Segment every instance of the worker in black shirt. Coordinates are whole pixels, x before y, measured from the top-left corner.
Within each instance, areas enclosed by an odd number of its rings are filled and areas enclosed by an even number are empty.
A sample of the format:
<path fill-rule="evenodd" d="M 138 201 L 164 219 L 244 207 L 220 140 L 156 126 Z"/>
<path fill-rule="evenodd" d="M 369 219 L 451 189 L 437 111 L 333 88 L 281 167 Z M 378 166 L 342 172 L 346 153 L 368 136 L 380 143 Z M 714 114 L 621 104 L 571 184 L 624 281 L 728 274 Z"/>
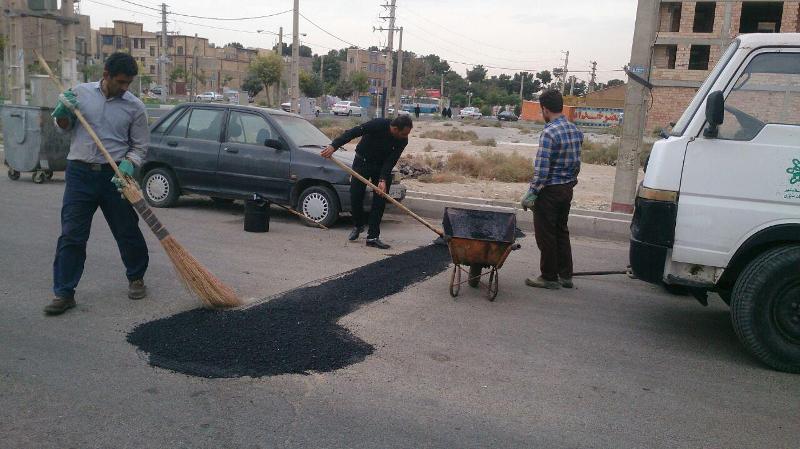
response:
<path fill-rule="evenodd" d="M 382 191 L 387 194 L 391 185 L 393 168 L 399 159 L 408 142 L 408 137 L 413 127 L 412 118 L 402 115 L 392 120 L 379 118 L 370 121 L 344 132 L 322 151 L 320 155 L 330 159 L 335 151 L 357 137 L 362 137 L 356 148 L 356 156 L 352 167 L 354 171 L 368 179 Z M 367 223 L 363 207 L 366 185 L 353 176 L 350 189 L 352 213 L 354 221 L 354 228 L 349 237 L 350 242 L 357 239 Z M 367 246 L 388 250 L 391 247 L 380 240 L 380 225 L 385 207 L 385 201 L 379 194 L 374 194 L 368 222 Z"/>

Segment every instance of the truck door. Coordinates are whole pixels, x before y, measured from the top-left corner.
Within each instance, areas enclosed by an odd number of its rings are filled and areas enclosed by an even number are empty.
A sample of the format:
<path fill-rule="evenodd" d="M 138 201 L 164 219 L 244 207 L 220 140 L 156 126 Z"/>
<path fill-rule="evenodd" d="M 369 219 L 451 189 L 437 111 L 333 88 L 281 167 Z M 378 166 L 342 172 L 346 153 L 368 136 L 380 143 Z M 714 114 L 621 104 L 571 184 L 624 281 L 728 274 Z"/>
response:
<path fill-rule="evenodd" d="M 726 267 L 734 252 L 746 237 L 763 228 L 800 217 L 800 49 L 764 48 L 752 53 L 725 89 L 725 115 L 717 138 L 706 138 L 701 134 L 689 143 L 686 153 L 680 191 L 675 241 L 672 257 L 674 261 L 719 267 Z"/>
<path fill-rule="evenodd" d="M 289 181 L 290 152 L 287 144 L 261 114 L 232 110 L 229 117 L 225 141 L 223 143 L 218 166 L 218 184 L 221 191 L 234 194 L 238 196 L 259 193 L 273 200 L 287 202 L 291 185 Z M 281 148 L 270 147 L 265 145 L 268 140 L 279 141 Z"/>

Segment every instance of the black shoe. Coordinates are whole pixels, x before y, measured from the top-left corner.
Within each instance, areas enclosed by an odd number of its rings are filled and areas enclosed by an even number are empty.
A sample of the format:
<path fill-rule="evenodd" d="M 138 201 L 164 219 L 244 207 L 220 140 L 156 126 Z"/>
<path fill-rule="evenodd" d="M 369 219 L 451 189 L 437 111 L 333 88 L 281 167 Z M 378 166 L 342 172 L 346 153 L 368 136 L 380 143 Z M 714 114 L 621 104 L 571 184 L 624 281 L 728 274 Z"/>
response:
<path fill-rule="evenodd" d="M 74 298 L 64 298 L 55 296 L 50 303 L 44 309 L 45 314 L 50 315 L 59 315 L 63 313 L 69 309 L 75 307 L 76 305 Z"/>
<path fill-rule="evenodd" d="M 432 243 L 433 245 L 444 246 L 448 246 L 447 241 L 441 236 L 437 237 Z"/>
<path fill-rule="evenodd" d="M 367 239 L 366 244 L 367 246 L 385 250 L 391 248 L 391 246 L 382 242 L 380 239 L 376 238 L 372 239 Z"/>
<path fill-rule="evenodd" d="M 363 226 L 355 226 L 348 237 L 349 241 L 353 241 L 357 240 L 361 232 L 363 232 L 364 228 Z"/>
<path fill-rule="evenodd" d="M 148 294 L 143 279 L 131 281 L 130 280 L 129 285 L 128 298 L 134 300 L 138 300 L 143 298 Z"/>

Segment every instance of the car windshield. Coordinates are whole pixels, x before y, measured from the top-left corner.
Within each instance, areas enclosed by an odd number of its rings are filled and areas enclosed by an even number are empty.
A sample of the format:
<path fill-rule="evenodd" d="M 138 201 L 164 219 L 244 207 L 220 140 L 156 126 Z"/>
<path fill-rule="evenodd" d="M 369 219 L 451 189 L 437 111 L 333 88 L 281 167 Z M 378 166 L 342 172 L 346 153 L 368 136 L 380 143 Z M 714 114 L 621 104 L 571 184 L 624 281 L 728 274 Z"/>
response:
<path fill-rule="evenodd" d="M 272 115 L 272 117 L 295 145 L 299 147 L 310 146 L 325 146 L 330 144 L 331 140 L 317 128 L 306 120 L 302 118 L 290 116 L 278 115 Z"/>
<path fill-rule="evenodd" d="M 350 103 L 343 102 L 339 102 L 334 105 L 336 106 L 348 106 L 349 104 Z"/>
<path fill-rule="evenodd" d="M 703 84 L 701 86 L 693 99 L 673 128 L 671 136 L 682 136 L 698 109 L 700 105 L 706 98 L 711 88 L 728 62 L 739 47 L 739 40 L 737 39 L 731 43 Z"/>

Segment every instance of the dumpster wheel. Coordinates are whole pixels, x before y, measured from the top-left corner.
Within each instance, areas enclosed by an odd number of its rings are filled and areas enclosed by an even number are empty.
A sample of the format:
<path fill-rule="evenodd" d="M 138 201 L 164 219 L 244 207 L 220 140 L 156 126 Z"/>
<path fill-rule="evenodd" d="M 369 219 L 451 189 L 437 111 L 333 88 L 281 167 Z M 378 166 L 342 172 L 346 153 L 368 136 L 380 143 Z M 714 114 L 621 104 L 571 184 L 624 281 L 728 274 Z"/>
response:
<path fill-rule="evenodd" d="M 45 173 L 42 171 L 37 171 L 32 174 L 32 179 L 34 183 L 39 184 L 43 183 L 45 181 L 46 177 Z"/>
<path fill-rule="evenodd" d="M 21 174 L 20 173 L 20 172 L 15 170 L 11 168 L 9 168 L 7 174 L 9 178 L 10 179 L 15 181 L 19 179 Z"/>

